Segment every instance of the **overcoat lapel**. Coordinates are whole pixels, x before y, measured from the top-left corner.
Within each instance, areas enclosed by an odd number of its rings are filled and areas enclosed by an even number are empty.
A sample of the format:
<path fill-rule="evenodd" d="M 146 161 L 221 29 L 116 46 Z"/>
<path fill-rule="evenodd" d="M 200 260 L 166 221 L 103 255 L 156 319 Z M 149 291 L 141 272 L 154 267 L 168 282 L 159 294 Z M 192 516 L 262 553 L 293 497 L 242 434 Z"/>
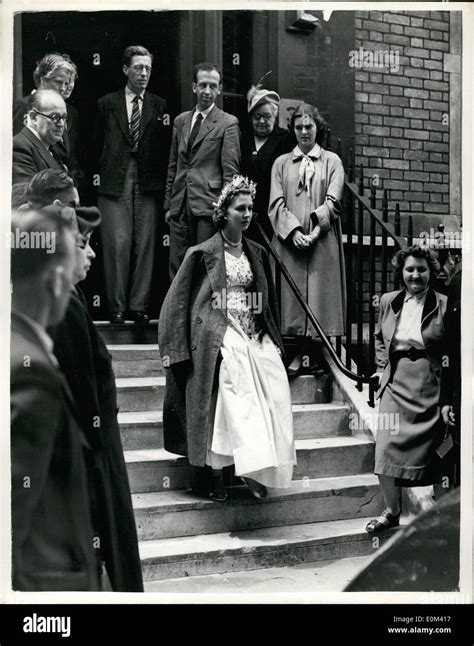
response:
<path fill-rule="evenodd" d="M 205 252 L 204 257 L 207 272 L 213 294 L 218 295 L 219 298 L 222 298 L 222 306 L 221 310 L 226 317 L 226 312 L 226 270 L 224 256 L 224 248 L 222 239 L 219 233 L 210 238 L 211 246 L 210 250 Z"/>
<path fill-rule="evenodd" d="M 49 168 L 54 168 L 54 162 L 56 162 L 62 166 L 43 144 L 29 129 L 25 127 L 23 132 L 28 139 L 34 146 L 45 162 Z"/>
<path fill-rule="evenodd" d="M 255 286 L 254 290 L 261 294 L 262 298 L 263 313 L 265 311 L 265 307 L 268 300 L 268 295 L 267 280 L 265 274 L 262 260 L 261 251 L 258 247 L 253 246 L 245 237 L 243 237 L 244 245 L 244 249 L 252 268 L 254 274 Z"/>
<path fill-rule="evenodd" d="M 190 130 L 192 119 L 195 110 L 191 110 L 185 118 L 183 127 L 184 139 L 184 145 L 187 150 L 187 148 L 190 134 Z"/>
<path fill-rule="evenodd" d="M 143 137 L 147 127 L 151 120 L 153 115 L 152 100 L 147 92 L 145 92 L 144 97 L 140 122 L 139 141 Z"/>

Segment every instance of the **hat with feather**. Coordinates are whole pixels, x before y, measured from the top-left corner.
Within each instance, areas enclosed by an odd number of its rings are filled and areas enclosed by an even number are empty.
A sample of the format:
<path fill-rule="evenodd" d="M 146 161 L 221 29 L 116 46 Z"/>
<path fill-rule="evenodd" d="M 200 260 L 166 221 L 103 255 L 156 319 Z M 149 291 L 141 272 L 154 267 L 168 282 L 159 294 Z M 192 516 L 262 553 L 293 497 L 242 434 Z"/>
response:
<path fill-rule="evenodd" d="M 257 106 L 267 103 L 271 103 L 278 106 L 280 101 L 280 96 L 276 92 L 264 89 L 262 85 L 263 80 L 273 72 L 269 71 L 259 80 L 257 84 L 251 87 L 247 94 L 248 110 L 249 115 Z"/>

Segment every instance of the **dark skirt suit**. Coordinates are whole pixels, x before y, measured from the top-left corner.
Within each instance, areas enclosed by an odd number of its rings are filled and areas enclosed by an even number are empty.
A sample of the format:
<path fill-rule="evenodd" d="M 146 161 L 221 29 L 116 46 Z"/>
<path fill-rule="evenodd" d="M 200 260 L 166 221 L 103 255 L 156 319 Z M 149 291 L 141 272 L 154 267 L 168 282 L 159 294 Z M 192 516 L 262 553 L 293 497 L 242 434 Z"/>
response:
<path fill-rule="evenodd" d="M 421 337 L 425 348 L 413 348 L 409 351 L 394 351 L 393 343 L 407 291 L 403 290 L 384 294 L 381 299 L 378 327 L 375 336 L 377 363 L 378 369 L 383 371 L 377 397 L 381 398 L 379 411 L 375 458 L 375 474 L 394 477 L 398 486 L 413 486 L 433 483 L 437 477 L 434 466 L 435 450 L 442 440 L 442 433 L 439 403 L 441 370 L 445 339 L 444 317 L 446 312 L 446 297 L 429 288 L 426 296 L 421 317 Z"/>
<path fill-rule="evenodd" d="M 213 428 L 220 351 L 228 325 L 227 313 L 225 307 L 226 273 L 223 240 L 218 232 L 210 239 L 189 249 L 170 287 L 161 309 L 158 338 L 163 365 L 167 367 L 166 390 L 163 413 L 164 439 L 166 451 L 187 456 L 191 465 L 203 467 L 206 462 L 209 435 Z M 255 283 L 252 291 L 261 294 L 262 310 L 257 322 L 283 353 L 283 346 L 277 323 L 278 309 L 269 261 L 266 252 L 259 244 L 243 238 L 244 249 L 253 270 Z"/>
<path fill-rule="evenodd" d="M 257 183 L 256 194 L 253 209 L 258 218 L 252 221 L 245 235 L 258 242 L 262 242 L 256 222 L 260 223 L 271 241 L 273 234 L 273 229 L 268 216 L 271 181 L 271 172 L 274 161 L 280 156 L 291 151 L 296 143 L 288 130 L 276 126 L 265 142 L 257 152 L 253 130 L 242 133 L 241 142 L 241 173 Z"/>

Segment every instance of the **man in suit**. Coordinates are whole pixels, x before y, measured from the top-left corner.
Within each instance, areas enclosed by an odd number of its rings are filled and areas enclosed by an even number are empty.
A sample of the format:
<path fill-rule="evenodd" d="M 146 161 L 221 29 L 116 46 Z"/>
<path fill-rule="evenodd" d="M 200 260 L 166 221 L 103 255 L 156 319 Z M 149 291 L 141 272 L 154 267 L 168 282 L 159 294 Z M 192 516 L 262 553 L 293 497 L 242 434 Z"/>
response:
<path fill-rule="evenodd" d="M 95 145 L 99 160 L 99 175 L 100 179 L 98 204 L 102 215 L 101 231 L 103 246 L 105 286 L 111 323 L 122 324 L 127 307 L 130 318 L 140 323 L 149 323 L 148 309 L 156 241 L 159 196 L 164 187 L 167 154 L 166 137 L 162 124 L 166 108 L 165 99 L 146 91 L 152 69 L 152 54 L 143 46 L 131 46 L 126 48 L 123 57 L 123 72 L 127 80 L 125 89 L 106 95 L 99 100 L 95 134 Z"/>
<path fill-rule="evenodd" d="M 12 180 L 13 184 L 29 180 L 34 175 L 41 170 L 49 168 L 63 170 L 65 165 L 55 156 L 54 145 L 62 138 L 67 117 L 66 105 L 62 97 L 55 90 L 39 90 L 28 98 L 27 121 L 23 128 L 13 139 Z"/>
<path fill-rule="evenodd" d="M 95 532 L 87 459 L 89 448 L 78 421 L 76 408 L 53 351 L 53 343 L 46 331 L 47 326 L 58 324 L 64 316 L 70 297 L 76 264 L 75 250 L 77 226 L 73 209 L 54 206 L 42 210 L 26 211 L 13 215 L 11 269 L 12 285 L 11 372 L 12 547 L 13 588 L 21 591 L 100 590 L 100 565 L 95 548 Z"/>
<path fill-rule="evenodd" d="M 37 63 L 33 76 L 36 89 L 51 89 L 59 93 L 65 101 L 69 99 L 73 91 L 78 74 L 76 65 L 67 54 L 48 53 Z M 77 184 L 84 181 L 84 174 L 79 165 L 78 156 L 79 122 L 77 107 L 67 103 L 67 119 L 62 138 L 53 145 L 53 152 L 58 161 L 67 166 L 70 174 Z M 29 95 L 13 103 L 13 135 L 18 134 L 26 123 Z"/>
<path fill-rule="evenodd" d="M 237 118 L 217 108 L 215 102 L 222 89 L 222 75 L 218 66 L 212 63 L 199 63 L 194 68 L 193 92 L 196 96 L 196 106 L 194 110 L 185 112 L 176 117 L 173 127 L 173 134 L 167 174 L 165 201 L 166 219 L 170 226 L 170 279 L 174 278 L 188 248 L 209 238 L 216 232 L 212 222 L 213 206 L 224 184 L 239 172 L 240 156 L 240 135 Z"/>

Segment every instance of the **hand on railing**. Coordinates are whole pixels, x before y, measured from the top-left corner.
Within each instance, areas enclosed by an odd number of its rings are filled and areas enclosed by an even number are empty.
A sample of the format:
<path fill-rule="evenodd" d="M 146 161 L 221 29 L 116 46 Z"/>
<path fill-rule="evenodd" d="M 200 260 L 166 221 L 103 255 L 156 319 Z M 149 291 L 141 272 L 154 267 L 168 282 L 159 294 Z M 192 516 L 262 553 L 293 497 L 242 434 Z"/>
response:
<path fill-rule="evenodd" d="M 380 386 L 382 376 L 382 372 L 378 371 L 377 371 L 370 376 L 370 379 L 373 380 L 375 389 L 377 390 Z"/>
<path fill-rule="evenodd" d="M 446 405 L 441 408 L 441 412 L 442 418 L 445 424 L 449 426 L 455 426 L 456 418 L 455 420 L 455 415 L 453 409 L 453 407 L 449 405 Z"/>

